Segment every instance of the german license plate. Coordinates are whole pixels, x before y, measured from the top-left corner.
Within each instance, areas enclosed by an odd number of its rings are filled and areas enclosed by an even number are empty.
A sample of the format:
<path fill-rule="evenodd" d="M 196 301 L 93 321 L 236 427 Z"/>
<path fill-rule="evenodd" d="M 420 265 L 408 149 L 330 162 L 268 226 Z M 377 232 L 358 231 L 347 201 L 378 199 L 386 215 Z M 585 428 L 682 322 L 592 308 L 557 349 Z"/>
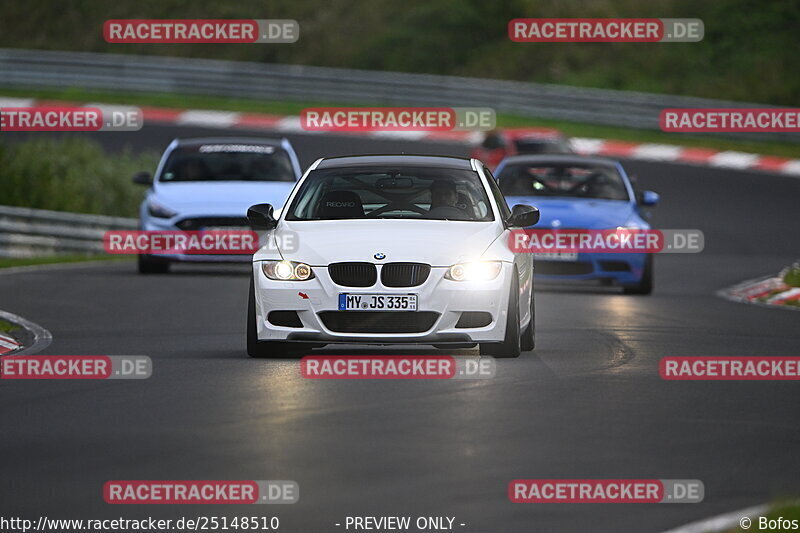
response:
<path fill-rule="evenodd" d="M 368 311 L 372 310 L 393 311 L 417 311 L 417 294 L 400 295 L 390 294 L 362 294 L 340 293 L 338 309 L 342 311 Z"/>
<path fill-rule="evenodd" d="M 563 262 L 578 261 L 578 252 L 553 252 L 551 253 L 535 253 L 533 258 L 548 261 L 559 261 Z"/>

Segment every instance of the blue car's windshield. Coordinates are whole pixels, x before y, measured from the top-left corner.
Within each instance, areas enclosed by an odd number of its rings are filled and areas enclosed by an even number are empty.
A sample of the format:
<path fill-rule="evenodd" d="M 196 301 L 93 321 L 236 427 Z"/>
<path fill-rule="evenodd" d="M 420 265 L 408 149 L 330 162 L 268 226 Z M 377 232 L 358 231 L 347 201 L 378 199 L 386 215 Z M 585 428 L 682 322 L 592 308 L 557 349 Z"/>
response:
<path fill-rule="evenodd" d="M 210 181 L 271 181 L 294 182 L 296 178 L 288 152 L 277 146 L 253 144 L 226 144 L 222 143 L 179 147 L 170 154 L 159 179 L 163 182 Z"/>
<path fill-rule="evenodd" d="M 507 196 L 542 196 L 584 198 L 615 200 L 629 200 L 628 192 L 622 177 L 614 166 L 568 163 L 557 164 L 545 163 L 520 163 L 506 165 L 498 176 L 500 190 Z"/>

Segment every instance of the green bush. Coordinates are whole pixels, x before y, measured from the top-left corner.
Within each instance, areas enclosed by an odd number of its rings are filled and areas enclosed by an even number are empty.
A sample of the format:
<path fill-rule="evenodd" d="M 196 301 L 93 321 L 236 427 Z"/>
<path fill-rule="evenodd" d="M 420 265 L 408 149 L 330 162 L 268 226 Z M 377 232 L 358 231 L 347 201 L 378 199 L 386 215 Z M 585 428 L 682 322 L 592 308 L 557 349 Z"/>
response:
<path fill-rule="evenodd" d="M 647 0 L 506 0 L 502 1 L 470 0 L 341 1 L 319 0 L 240 0 L 231 3 L 214 0 L 114 0 L 74 0 L 59 3 L 55 11 L 51 2 L 3 1 L 0 47 L 11 47 L 161 55 L 459 75 L 689 95 L 794 106 L 800 104 L 800 78 L 797 67 L 797 51 L 800 47 L 800 4 L 795 0 Z M 296 19 L 300 25 L 300 40 L 286 45 L 195 44 L 112 44 L 104 41 L 101 30 L 105 20 L 131 18 L 231 18 Z M 638 17 L 701 18 L 706 26 L 704 40 L 696 43 L 515 43 L 508 38 L 507 25 L 511 19 L 527 17 Z"/>
<path fill-rule="evenodd" d="M 781 273 L 784 283 L 792 287 L 800 287 L 800 262 L 795 262 L 792 266 L 788 267 Z"/>
<path fill-rule="evenodd" d="M 135 216 L 143 194 L 143 188 L 132 183 L 131 178 L 138 170 L 154 170 L 158 156 L 154 151 L 135 155 L 127 149 L 120 153 L 107 154 L 97 142 L 84 138 L 67 136 L 60 138 L 42 137 L 11 144 L 0 144 L 0 204 L 63 211 L 121 216 Z"/>

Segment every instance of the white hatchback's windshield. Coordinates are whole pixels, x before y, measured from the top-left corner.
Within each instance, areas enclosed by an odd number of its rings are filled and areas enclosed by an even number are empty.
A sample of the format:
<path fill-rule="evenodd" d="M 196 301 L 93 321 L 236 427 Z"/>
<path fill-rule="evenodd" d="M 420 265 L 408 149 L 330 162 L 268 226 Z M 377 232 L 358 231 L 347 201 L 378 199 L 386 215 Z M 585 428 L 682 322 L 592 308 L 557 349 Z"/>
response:
<path fill-rule="evenodd" d="M 280 147 L 269 145 L 225 143 L 211 143 L 195 146 L 183 146 L 176 149 L 170 154 L 160 178 L 161 182 L 208 181 L 277 181 L 292 182 L 296 180 L 289 154 Z"/>
<path fill-rule="evenodd" d="M 287 213 L 286 220 L 389 219 L 415 219 L 481 221 L 492 221 L 494 217 L 485 189 L 477 173 L 473 171 L 441 168 L 381 167 L 361 167 L 357 168 L 319 170 L 312 172 L 306 179 L 294 199 Z"/>

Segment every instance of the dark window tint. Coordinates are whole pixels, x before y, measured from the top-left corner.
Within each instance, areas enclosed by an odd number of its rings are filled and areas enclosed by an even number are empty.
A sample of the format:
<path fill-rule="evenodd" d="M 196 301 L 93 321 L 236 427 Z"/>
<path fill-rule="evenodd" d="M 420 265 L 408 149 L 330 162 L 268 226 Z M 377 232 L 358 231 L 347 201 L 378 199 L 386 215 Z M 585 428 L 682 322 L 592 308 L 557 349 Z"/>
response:
<path fill-rule="evenodd" d="M 294 182 L 296 178 L 288 153 L 280 147 L 268 145 L 226 144 L 209 144 L 196 146 L 179 147 L 170 154 L 160 178 L 161 182 L 210 181 L 271 181 Z"/>
<path fill-rule="evenodd" d="M 454 220 L 471 221 L 493 221 L 492 211 L 485 190 L 477 173 L 473 171 L 452 169 L 404 167 L 353 167 L 342 169 L 318 170 L 311 173 L 303 183 L 287 212 L 286 220 L 333 220 L 371 218 Z"/>
<path fill-rule="evenodd" d="M 505 165 L 499 177 L 500 190 L 507 196 L 549 196 L 621 200 L 629 200 L 628 192 L 623 179 L 615 167 L 602 165 L 571 163 L 552 164 L 548 163 L 522 163 Z"/>

